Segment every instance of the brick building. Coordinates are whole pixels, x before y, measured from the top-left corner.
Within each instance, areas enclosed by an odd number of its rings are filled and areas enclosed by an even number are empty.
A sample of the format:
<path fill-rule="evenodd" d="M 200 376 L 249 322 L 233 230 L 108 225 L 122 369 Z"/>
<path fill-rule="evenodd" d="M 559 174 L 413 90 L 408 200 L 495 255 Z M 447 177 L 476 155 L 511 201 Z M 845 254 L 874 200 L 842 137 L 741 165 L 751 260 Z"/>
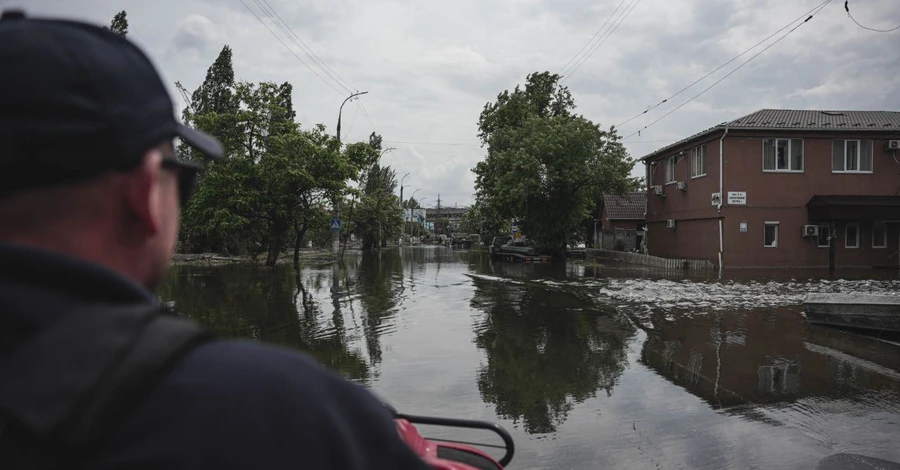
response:
<path fill-rule="evenodd" d="M 727 268 L 750 267 L 826 267 L 833 261 L 836 267 L 898 266 L 900 246 L 900 111 L 828 111 L 764 109 L 703 131 L 643 157 L 648 184 L 647 221 L 648 253 L 662 257 L 706 259 Z"/>
<path fill-rule="evenodd" d="M 639 191 L 618 195 L 605 193 L 603 196 L 599 221 L 594 237 L 595 243 L 606 248 L 614 247 L 617 236 L 625 236 L 628 240 L 626 245 L 629 249 L 640 247 L 644 232 L 647 195 L 646 191 Z"/>

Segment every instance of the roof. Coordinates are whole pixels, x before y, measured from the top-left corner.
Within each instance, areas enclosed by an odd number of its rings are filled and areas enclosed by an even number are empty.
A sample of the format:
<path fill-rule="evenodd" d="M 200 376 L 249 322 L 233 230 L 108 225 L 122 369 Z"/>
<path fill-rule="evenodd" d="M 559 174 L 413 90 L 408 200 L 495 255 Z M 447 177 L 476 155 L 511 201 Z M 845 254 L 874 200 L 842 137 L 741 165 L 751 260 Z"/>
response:
<path fill-rule="evenodd" d="M 606 194 L 603 195 L 604 207 L 607 213 L 607 218 L 611 220 L 641 220 L 645 219 L 647 196 L 646 192 L 630 192 L 622 195 Z"/>
<path fill-rule="evenodd" d="M 727 129 L 746 130 L 782 130 L 835 131 L 850 130 L 859 132 L 900 131 L 900 111 L 806 110 L 772 109 L 763 109 L 738 118 L 729 122 L 724 122 L 657 150 L 645 156 L 641 160 L 647 160 L 700 137 Z"/>
<path fill-rule="evenodd" d="M 900 196 L 880 195 L 814 195 L 806 205 L 810 220 L 824 221 L 831 220 L 857 221 L 862 220 L 900 220 Z"/>
<path fill-rule="evenodd" d="M 900 206 L 900 196 L 870 195 L 815 195 L 808 201 L 807 206 L 863 206 L 867 205 L 890 206 Z"/>

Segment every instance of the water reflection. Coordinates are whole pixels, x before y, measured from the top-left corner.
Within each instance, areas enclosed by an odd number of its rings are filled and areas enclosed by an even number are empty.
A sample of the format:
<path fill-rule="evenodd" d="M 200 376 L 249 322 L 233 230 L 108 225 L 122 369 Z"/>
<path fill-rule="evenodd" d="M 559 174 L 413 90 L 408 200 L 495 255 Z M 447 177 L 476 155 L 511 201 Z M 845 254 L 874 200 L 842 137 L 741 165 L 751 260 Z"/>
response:
<path fill-rule="evenodd" d="M 727 408 L 751 404 L 782 404 L 810 398 L 855 399 L 862 393 L 900 393 L 900 347 L 823 327 L 806 325 L 798 309 L 772 309 L 731 312 L 719 312 L 690 316 L 655 315 L 641 350 L 641 362 L 676 384 L 683 387 L 715 408 Z"/>
<path fill-rule="evenodd" d="M 172 268 L 160 290 L 160 295 L 164 300 L 173 302 L 177 311 L 209 327 L 217 336 L 225 338 L 241 338 L 298 349 L 307 353 L 328 367 L 350 378 L 365 383 L 372 373 L 365 357 L 350 344 L 344 325 L 344 319 L 339 310 L 324 312 L 317 294 L 328 294 L 329 282 L 326 271 L 310 271 L 299 275 L 289 268 L 268 269 L 249 266 L 221 266 L 215 267 L 177 266 Z"/>
<path fill-rule="evenodd" d="M 527 433 L 550 433 L 556 430 L 576 404 L 593 397 L 601 390 L 609 396 L 627 366 L 626 343 L 635 330 L 629 322 L 609 316 L 610 312 L 601 312 L 571 293 L 552 292 L 538 286 L 520 285 L 475 278 L 475 295 L 471 299 L 471 306 L 485 313 L 484 321 L 476 327 L 476 345 L 486 353 L 486 364 L 478 370 L 477 385 L 484 401 L 495 405 L 499 416 L 522 423 Z M 527 271 L 536 267 L 517 268 L 512 265 L 504 265 L 508 275 L 510 270 Z"/>

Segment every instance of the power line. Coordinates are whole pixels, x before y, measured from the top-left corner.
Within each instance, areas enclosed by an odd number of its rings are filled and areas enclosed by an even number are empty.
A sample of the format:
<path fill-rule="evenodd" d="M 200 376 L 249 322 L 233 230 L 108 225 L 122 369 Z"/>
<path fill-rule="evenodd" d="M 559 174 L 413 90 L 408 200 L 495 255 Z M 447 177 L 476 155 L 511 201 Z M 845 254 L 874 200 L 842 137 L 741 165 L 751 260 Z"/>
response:
<path fill-rule="evenodd" d="M 571 63 L 582 54 L 600 33 L 609 22 L 615 14 L 619 10 L 626 0 L 622 0 L 616 8 L 610 15 L 603 24 L 572 58 L 559 70 L 558 75 L 564 75 L 564 72 Z"/>
<path fill-rule="evenodd" d="M 854 18 L 850 12 L 848 4 L 848 0 L 845 0 L 845 9 L 848 15 L 852 21 L 860 27 L 866 30 L 875 32 L 884 33 L 891 32 L 900 29 L 900 24 L 896 27 L 889 29 L 884 30 L 867 27 L 861 24 Z"/>
<path fill-rule="evenodd" d="M 346 81 L 339 76 L 308 46 L 302 40 L 275 10 L 267 0 L 254 0 L 270 17 L 276 25 L 285 33 L 289 40 L 292 40 L 304 53 L 307 57 L 340 86 L 347 90 L 350 93 L 357 91 Z"/>
<path fill-rule="evenodd" d="M 825 0 L 814 8 L 796 18 L 781 28 L 739 54 L 698 79 L 683 88 L 674 94 L 664 99 L 658 103 L 637 114 L 617 125 L 614 127 L 619 128 L 624 125 L 658 107 L 679 95 L 741 57 L 786 29 L 795 23 L 810 15 L 816 10 L 823 7 L 832 0 Z"/>
<path fill-rule="evenodd" d="M 640 0 L 635 0 L 630 4 L 630 10 L 627 6 L 625 11 L 620 15 L 618 23 L 614 23 L 610 28 L 607 33 L 593 48 L 581 61 L 568 72 L 563 81 L 564 81 L 571 77 L 606 41 L 619 26 L 623 23 L 625 18 L 635 9 Z"/>
<path fill-rule="evenodd" d="M 265 23 L 243 0 L 240 0 L 241 2 L 266 29 L 292 54 L 305 66 L 317 76 L 324 83 L 333 89 L 337 93 L 342 96 L 346 94 L 334 86 L 331 82 L 326 80 L 313 68 L 308 64 L 298 55 L 270 28 Z"/>
<path fill-rule="evenodd" d="M 827 0 L 818 10 L 813 13 L 802 22 L 794 27 L 782 36 L 752 56 L 735 68 L 703 90 L 686 101 L 645 126 L 629 135 L 622 140 L 627 139 L 635 135 L 644 130 L 668 116 L 692 101 L 702 95 L 740 69 L 745 65 L 764 52 L 778 43 L 813 18 L 813 16 L 823 9 L 832 0 Z"/>
<path fill-rule="evenodd" d="M 482 147 L 478 144 L 474 144 L 459 142 L 433 142 L 411 141 L 386 140 L 383 142 L 394 144 L 419 145 L 449 146 L 459 146 Z"/>
<path fill-rule="evenodd" d="M 377 133 L 377 127 L 372 120 L 369 115 L 362 101 L 360 99 L 359 104 L 360 109 L 363 113 L 364 118 L 367 120 L 372 127 L 375 132 Z"/>

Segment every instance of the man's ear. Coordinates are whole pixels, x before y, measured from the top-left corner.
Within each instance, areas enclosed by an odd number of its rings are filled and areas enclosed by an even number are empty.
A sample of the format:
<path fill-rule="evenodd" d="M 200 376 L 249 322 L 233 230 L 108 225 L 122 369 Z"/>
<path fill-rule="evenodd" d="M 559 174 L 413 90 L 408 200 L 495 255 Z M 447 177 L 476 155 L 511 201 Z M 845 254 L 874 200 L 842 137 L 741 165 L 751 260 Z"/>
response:
<path fill-rule="evenodd" d="M 162 181 L 161 168 L 162 152 L 155 148 L 146 153 L 141 164 L 136 169 L 129 173 L 130 178 L 127 178 L 127 200 L 128 208 L 135 218 L 140 230 L 144 231 L 149 236 L 154 236 L 161 230 L 164 207 L 161 186 Z"/>

